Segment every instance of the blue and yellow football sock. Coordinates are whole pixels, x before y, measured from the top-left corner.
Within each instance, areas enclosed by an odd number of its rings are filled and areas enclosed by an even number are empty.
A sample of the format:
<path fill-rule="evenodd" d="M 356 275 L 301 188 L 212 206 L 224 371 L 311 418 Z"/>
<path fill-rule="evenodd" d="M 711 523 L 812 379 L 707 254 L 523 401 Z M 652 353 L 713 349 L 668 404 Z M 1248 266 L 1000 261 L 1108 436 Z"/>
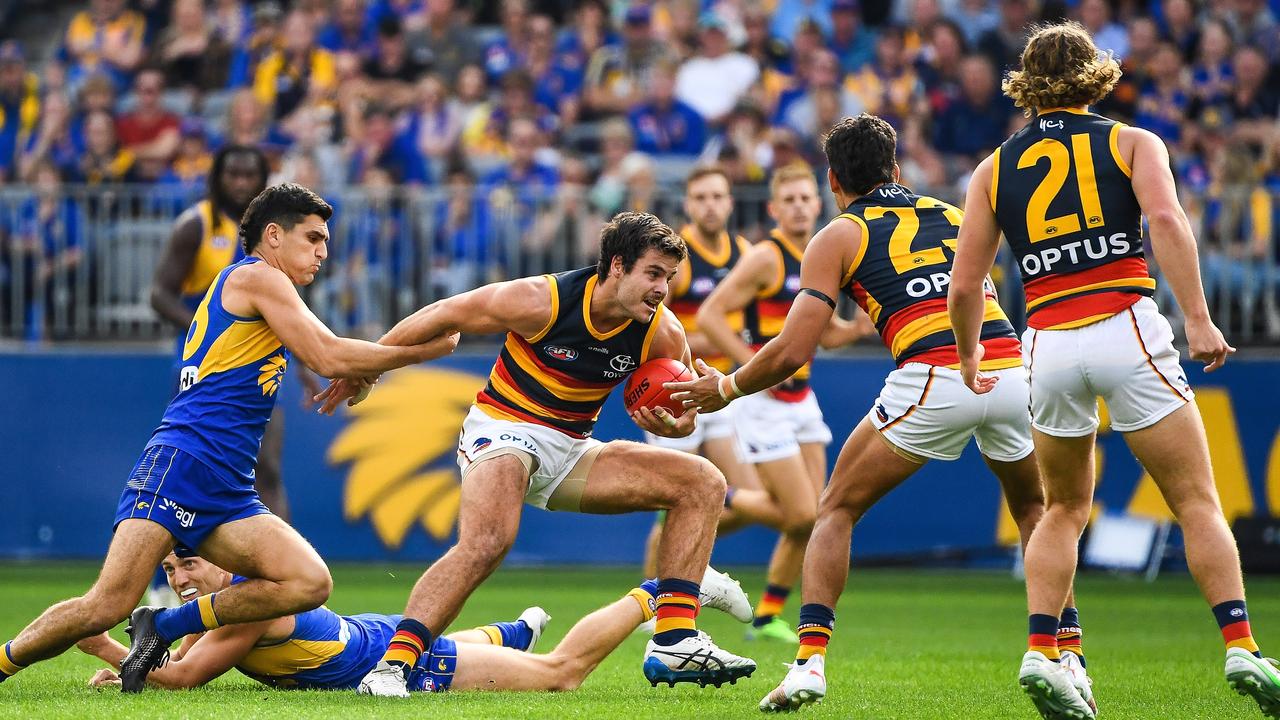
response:
<path fill-rule="evenodd" d="M 1064 651 L 1074 653 L 1079 659 L 1082 667 L 1087 667 L 1082 647 L 1082 628 L 1080 624 L 1078 609 L 1072 607 L 1066 607 L 1060 617 L 1057 633 L 1057 645 L 1060 653 Z"/>
<path fill-rule="evenodd" d="M 796 656 L 796 664 L 803 664 L 816 654 L 825 657 L 828 644 L 834 628 L 834 612 L 832 608 L 818 603 L 808 603 L 801 606 L 797 633 L 800 638 Z"/>
<path fill-rule="evenodd" d="M 0 650 L 0 683 L 26 667 L 18 664 L 12 659 L 11 650 L 11 642 L 7 642 Z"/>
<path fill-rule="evenodd" d="M 700 584 L 688 580 L 665 578 L 658 581 L 655 616 L 657 620 L 653 641 L 659 645 L 673 645 L 686 638 L 696 636 L 696 625 L 695 620 L 700 606 L 699 599 Z"/>
<path fill-rule="evenodd" d="M 1252 635 L 1245 601 L 1243 599 L 1224 602 L 1213 607 L 1212 611 L 1217 621 L 1227 648 L 1241 648 L 1260 658 L 1262 657 L 1257 644 Z"/>
<path fill-rule="evenodd" d="M 523 651 L 527 651 L 533 638 L 533 632 L 524 620 L 518 620 L 493 623 L 476 628 L 485 633 L 493 645 L 511 648 Z"/>
<path fill-rule="evenodd" d="M 421 657 L 433 642 L 433 637 L 430 631 L 421 622 L 408 618 L 403 618 L 398 624 L 394 634 L 382 659 L 390 664 L 399 668 L 404 674 L 406 678 Z"/>
<path fill-rule="evenodd" d="M 1040 652 L 1048 659 L 1056 662 L 1060 660 L 1060 656 L 1057 641 L 1057 633 L 1059 625 L 1059 618 L 1051 615 L 1041 614 L 1031 614 L 1029 618 L 1029 631 L 1028 650 Z"/>
<path fill-rule="evenodd" d="M 221 625 L 214 608 L 218 592 L 198 597 L 196 600 L 187 602 L 176 608 L 166 608 L 158 611 L 155 617 L 156 630 L 164 640 L 170 643 L 188 635 L 215 629 Z"/>
<path fill-rule="evenodd" d="M 643 622 L 646 622 L 655 617 L 656 611 L 656 599 L 658 583 L 658 579 L 650 579 L 645 581 L 638 587 L 632 590 L 628 593 L 628 597 L 634 598 L 640 606 L 643 616 Z"/>
<path fill-rule="evenodd" d="M 769 624 L 775 617 L 781 613 L 791 588 L 772 584 L 768 584 L 755 610 L 755 617 L 753 621 L 753 626 L 759 628 Z"/>

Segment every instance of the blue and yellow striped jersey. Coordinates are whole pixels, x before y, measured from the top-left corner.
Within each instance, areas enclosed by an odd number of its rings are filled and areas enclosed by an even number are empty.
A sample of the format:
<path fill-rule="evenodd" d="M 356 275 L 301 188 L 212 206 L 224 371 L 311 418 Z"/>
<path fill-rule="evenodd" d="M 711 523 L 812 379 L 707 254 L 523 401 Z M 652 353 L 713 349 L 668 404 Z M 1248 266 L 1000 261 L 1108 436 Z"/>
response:
<path fill-rule="evenodd" d="M 238 223 L 213 206 L 212 201 L 205 199 L 195 205 L 201 221 L 201 240 L 181 288 L 183 300 L 193 309 L 200 303 L 219 272 L 244 257 L 242 246 L 238 238 Z"/>
<path fill-rule="evenodd" d="M 259 446 L 287 366 L 289 353 L 262 317 L 244 317 L 231 314 L 222 305 L 222 290 L 227 277 L 238 268 L 261 260 L 251 255 L 219 272 L 199 305 L 185 339 L 180 360 L 179 389 L 147 446 L 163 445 L 180 448 L 231 479 L 252 485 Z"/>
<path fill-rule="evenodd" d="M 254 647 L 236 666 L 243 674 L 272 687 L 304 689 L 354 689 L 360 681 L 377 663 L 394 633 L 400 617 L 377 614 L 341 616 L 323 606 L 294 616 L 295 628 L 288 639 L 269 645 Z"/>

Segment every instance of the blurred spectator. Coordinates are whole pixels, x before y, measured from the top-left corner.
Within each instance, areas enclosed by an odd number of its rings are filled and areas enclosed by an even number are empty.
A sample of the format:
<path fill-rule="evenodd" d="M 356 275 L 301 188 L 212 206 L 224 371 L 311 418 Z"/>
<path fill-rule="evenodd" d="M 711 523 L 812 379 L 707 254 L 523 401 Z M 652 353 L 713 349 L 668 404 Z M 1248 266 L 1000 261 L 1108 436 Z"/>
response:
<path fill-rule="evenodd" d="M 119 117 L 116 122 L 116 132 L 120 145 L 138 160 L 149 165 L 143 172 L 154 170 L 154 163 L 160 163 L 160 173 L 176 152 L 180 141 L 180 119 L 160 105 L 164 90 L 164 74 L 159 69 L 146 69 L 137 74 L 134 84 L 134 95 L 136 102 L 133 110 Z M 143 179 L 156 180 L 160 174 L 146 174 Z"/>
<path fill-rule="evenodd" d="M 999 25 L 985 33 L 977 40 L 976 49 L 989 57 L 1002 76 L 1009 70 L 1020 66 L 1021 54 L 1028 37 L 1028 30 L 1034 19 L 1033 14 L 1032 0 L 1000 0 Z"/>
<path fill-rule="evenodd" d="M 626 183 L 622 173 L 622 166 L 625 160 L 634 151 L 634 136 L 628 122 L 617 117 L 603 123 L 601 131 L 601 147 L 599 173 L 597 180 L 591 191 L 591 201 L 606 217 L 611 217 L 623 207 L 626 194 Z"/>
<path fill-rule="evenodd" d="M 265 108 L 252 91 L 245 89 L 234 93 L 228 105 L 225 139 L 226 144 L 242 145 L 261 148 L 267 144 L 269 119 Z"/>
<path fill-rule="evenodd" d="M 702 117 L 690 106 L 674 97 L 677 68 L 673 61 L 658 63 L 651 77 L 650 95 L 648 101 L 631 112 L 629 119 L 636 138 L 636 146 L 640 151 L 654 154 L 695 155 L 701 151 L 706 138 L 706 128 Z"/>
<path fill-rule="evenodd" d="M 120 90 L 127 86 L 130 75 L 144 58 L 145 22 L 142 16 L 126 7 L 126 0 L 90 0 L 89 9 L 80 11 L 71 20 L 65 35 L 61 56 L 68 65 L 68 78 L 74 87 L 84 78 L 96 72 L 107 72 Z"/>
<path fill-rule="evenodd" d="M 471 155 L 490 156 L 501 156 L 509 151 L 506 143 L 511 122 L 517 118 L 530 118 L 540 132 L 552 132 L 557 126 L 556 118 L 533 100 L 533 79 L 523 69 L 508 73 L 503 79 L 501 94 L 498 103 L 485 103 L 471 113 L 465 122 L 462 133 L 463 148 Z"/>
<path fill-rule="evenodd" d="M 39 124 L 20 149 L 16 161 L 16 179 L 25 182 L 32 182 L 37 165 L 44 163 L 52 164 L 56 169 L 69 168 L 77 161 L 82 145 L 74 139 L 72 131 L 72 109 L 68 100 L 61 93 L 52 93 L 44 98 Z"/>
<path fill-rule="evenodd" d="M 577 74 L 579 82 L 585 77 L 586 69 L 591 57 L 601 46 L 619 44 L 620 38 L 610 26 L 608 12 L 604 0 L 581 0 L 573 12 L 570 25 L 561 30 L 556 43 L 557 62 L 568 71 Z"/>
<path fill-rule="evenodd" d="M 1201 264 L 1205 294 L 1220 309 L 1228 302 L 1240 305 L 1249 305 L 1263 294 L 1274 295 L 1277 280 L 1268 264 L 1274 253 L 1274 200 L 1268 189 L 1260 185 L 1253 154 L 1247 147 L 1236 145 L 1222 152 L 1211 166 L 1211 180 L 1206 197 L 1200 237 L 1202 245 Z"/>
<path fill-rule="evenodd" d="M 483 69 L 476 64 L 465 65 L 459 72 L 454 87 L 454 97 L 457 101 L 464 121 L 464 127 L 475 112 L 488 112 L 483 109 L 487 102 L 487 92 L 486 81 Z"/>
<path fill-rule="evenodd" d="M 909 2 L 899 3 L 894 6 L 900 11 L 895 15 L 896 22 L 894 26 L 902 30 L 902 44 L 908 60 L 914 62 L 917 56 L 924 48 L 928 30 L 937 21 L 944 18 L 938 0 L 909 0 Z"/>
<path fill-rule="evenodd" d="M 785 106 L 782 123 L 807 138 L 815 138 L 828 128 L 819 125 L 817 98 L 819 94 L 834 95 L 838 100 L 839 113 L 844 116 L 855 116 L 867 109 L 864 100 L 852 90 L 839 83 L 839 67 L 837 57 L 829 50 L 821 49 L 814 52 L 809 64 L 807 81 L 801 94 L 790 99 Z M 863 72 L 875 72 L 868 67 Z"/>
<path fill-rule="evenodd" d="M 1193 62 L 1200 43 L 1199 37 L 1200 33 L 1196 20 L 1196 12 L 1193 0 L 1162 0 L 1160 16 L 1163 22 L 1162 31 L 1163 36 L 1174 43 L 1181 51 L 1185 62 Z"/>
<path fill-rule="evenodd" d="M 308 101 L 326 97 L 334 88 L 336 76 L 333 53 L 316 46 L 314 40 L 314 29 L 309 18 L 301 12 L 294 10 L 286 17 L 282 29 L 282 45 L 263 59 L 254 72 L 254 93 L 261 104 L 269 110 L 269 115 L 276 119 L 284 118 Z"/>
<path fill-rule="evenodd" d="M 428 13 L 426 3 L 430 0 L 374 0 L 369 8 L 367 22 L 375 28 L 385 17 L 395 17 L 401 21 L 403 27 L 410 32 L 415 32 L 425 27 Z"/>
<path fill-rule="evenodd" d="M 227 86 L 231 48 L 206 25 L 203 0 L 175 0 L 172 9 L 172 22 L 162 34 L 154 53 L 154 63 L 163 70 L 167 86 L 177 89 L 205 92 L 222 89 Z"/>
<path fill-rule="evenodd" d="M 952 20 L 944 19 L 933 23 L 929 28 L 926 48 L 917 56 L 916 65 L 931 112 L 936 115 L 958 99 L 961 93 L 960 82 L 960 71 L 966 48 L 963 31 Z"/>
<path fill-rule="evenodd" d="M 332 21 L 319 30 L 316 40 L 317 45 L 333 53 L 347 53 L 357 56 L 361 62 L 366 62 L 373 58 L 377 50 L 377 26 L 369 21 L 364 0 L 335 0 Z M 399 18 L 389 14 L 388 18 L 394 18 L 397 23 Z"/>
<path fill-rule="evenodd" d="M 768 71 L 763 78 L 763 101 L 765 106 L 773 109 L 773 121 L 777 123 L 782 121 L 791 104 L 804 95 L 810 85 L 815 84 L 813 62 L 826 48 L 820 30 L 816 24 L 806 20 L 801 23 L 794 38 L 787 65 L 791 70 L 787 73 Z M 833 64 L 828 63 L 834 73 L 838 73 L 838 60 Z M 837 74 L 830 82 L 838 82 Z"/>
<path fill-rule="evenodd" d="M 955 0 L 945 15 L 962 29 L 966 45 L 974 46 L 983 35 L 997 28 L 1000 22 L 1000 17 L 994 3 L 989 0 Z M 933 23 L 921 24 L 920 19 L 916 17 L 914 26 L 923 31 L 921 35 L 927 34 L 929 28 Z"/>
<path fill-rule="evenodd" d="M 1154 20 L 1148 17 L 1136 17 L 1128 23 L 1129 52 L 1120 62 L 1122 74 L 1113 91 L 1095 107 L 1096 112 L 1120 121 L 1129 122 L 1135 118 L 1140 94 L 1151 80 L 1151 66 L 1161 41 L 1158 28 Z M 1174 53 L 1178 63 L 1177 70 L 1181 73 L 1182 57 L 1175 44 L 1167 43 Z"/>
<path fill-rule="evenodd" d="M 727 115 L 737 101 L 759 77 L 759 67 L 747 55 L 731 50 L 724 22 L 717 15 L 707 13 L 699 20 L 700 33 L 699 54 L 685 61 L 677 74 L 675 92 L 676 98 L 694 109 L 709 123 L 718 123 Z"/>
<path fill-rule="evenodd" d="M 411 52 L 426 59 L 434 70 L 444 78 L 456 78 L 464 66 L 478 62 L 481 54 L 476 46 L 470 26 L 458 18 L 454 0 L 426 0 L 425 27 L 410 33 L 408 40 Z"/>
<path fill-rule="evenodd" d="M 625 157 L 619 169 L 625 190 L 623 205 L 618 209 L 637 212 L 657 212 L 657 199 L 659 192 L 655 164 L 649 156 L 634 151 Z"/>
<path fill-rule="evenodd" d="M 757 104 L 745 100 L 738 104 L 725 122 L 725 127 L 721 136 L 712 141 L 704 152 L 704 157 L 715 158 L 719 156 L 724 146 L 733 146 L 744 161 L 750 168 L 749 174 L 764 175 L 767 169 L 774 166 L 774 139 L 781 130 L 768 125 L 764 112 Z"/>
<path fill-rule="evenodd" d="M 206 183 L 206 179 L 212 164 L 212 154 L 209 146 L 207 133 L 202 122 L 197 119 L 187 119 L 182 122 L 180 130 L 180 141 L 177 152 L 168 170 L 161 179 L 162 183 L 178 186 L 198 193 Z"/>
<path fill-rule="evenodd" d="M 963 60 L 960 74 L 961 96 L 943 110 L 935 120 L 934 147 L 966 174 L 985 156 L 1001 145 L 1007 137 L 1011 119 L 1016 115 L 1013 103 L 999 91 L 994 70 L 989 59 L 981 55 L 970 55 Z"/>
<path fill-rule="evenodd" d="M 245 39 L 235 44 L 229 76 L 229 87 L 236 88 L 254 85 L 255 71 L 267 56 L 276 52 L 282 41 L 282 26 L 283 12 L 279 4 L 273 0 L 266 0 L 254 7 L 250 29 L 250 35 Z"/>
<path fill-rule="evenodd" d="M 495 279 L 490 267 L 494 256 L 501 257 L 504 249 L 489 242 L 488 215 L 483 210 L 483 202 L 477 196 L 474 178 L 464 162 L 459 162 L 448 167 L 445 186 L 447 199 L 437 204 L 432 228 L 432 290 L 435 296 L 449 296 L 463 292 Z"/>
<path fill-rule="evenodd" d="M 863 27 L 858 0 L 833 0 L 831 9 L 832 31 L 829 47 L 839 59 L 842 71 L 846 73 L 857 71 L 874 59 L 875 35 L 873 31 Z"/>
<path fill-rule="evenodd" d="M 0 184 L 13 178 L 18 149 L 24 146 L 36 128 L 41 112 L 39 79 L 27 70 L 22 50 L 16 41 L 10 40 L 0 43 Z"/>
<path fill-rule="evenodd" d="M 832 0 L 779 0 L 773 11 L 770 32 L 776 37 L 791 38 L 802 21 L 808 20 L 818 24 L 824 37 L 831 37 L 833 28 L 832 17 Z"/>
<path fill-rule="evenodd" d="M 448 97 L 446 87 L 439 75 L 431 74 L 421 79 L 416 86 L 417 104 L 408 114 L 404 132 L 411 138 L 419 151 L 428 159 L 442 159 L 448 156 L 455 146 L 460 135 L 463 121 L 462 110 L 457 101 Z"/>
<path fill-rule="evenodd" d="M 425 160 L 409 136 L 397 133 L 393 117 L 389 109 L 374 102 L 365 109 L 359 126 L 350 128 L 348 183 L 362 185 L 370 169 L 377 168 L 387 172 L 396 184 L 426 184 L 429 180 Z"/>
<path fill-rule="evenodd" d="M 1263 51 L 1270 62 L 1276 62 L 1280 57 L 1280 25 L 1277 21 L 1273 8 L 1268 7 L 1264 0 L 1232 0 L 1224 5 L 1228 6 L 1223 16 L 1231 30 L 1234 38 L 1242 44 L 1255 47 Z"/>
<path fill-rule="evenodd" d="M 491 202 L 502 204 L 514 198 L 524 204 L 529 205 L 541 199 L 550 198 L 555 191 L 558 180 L 558 174 L 555 168 L 537 162 L 536 154 L 541 142 L 541 134 L 539 128 L 530 118 L 520 116 L 512 119 L 507 127 L 506 143 L 509 150 L 509 160 L 486 174 L 481 181 L 482 190 L 488 193 Z"/>
<path fill-rule="evenodd" d="M 132 182 L 138 179 L 135 167 L 136 159 L 132 152 L 119 146 L 113 119 L 107 111 L 95 110 L 87 114 L 84 121 L 85 146 L 83 153 L 69 170 L 73 181 L 89 184 L 98 184 L 112 182 Z"/>
<path fill-rule="evenodd" d="M 502 0 L 500 13 L 502 32 L 500 37 L 485 48 L 483 58 L 484 67 L 490 83 L 495 86 L 506 73 L 524 65 L 528 52 L 528 26 L 529 12 L 527 0 Z"/>
<path fill-rule="evenodd" d="M 621 45 L 604 45 L 592 55 L 586 74 L 583 97 L 585 108 L 596 115 L 623 114 L 643 100 L 653 66 L 667 51 L 652 38 L 651 11 L 646 4 L 634 4 L 627 9 L 624 22 L 623 41 Z"/>
<path fill-rule="evenodd" d="M 213 8 L 209 16 L 208 23 L 210 31 L 228 45 L 237 46 L 247 41 L 252 34 L 254 19 L 249 6 L 244 0 L 213 0 Z"/>
<path fill-rule="evenodd" d="M 1182 124 L 1190 102 L 1186 77 L 1182 65 L 1180 53 L 1174 44 L 1166 42 L 1158 46 L 1150 62 L 1150 75 L 1140 92 L 1134 122 L 1138 126 L 1155 133 L 1173 148 L 1177 148 L 1182 140 Z"/>
<path fill-rule="evenodd" d="M 769 27 L 769 15 L 763 8 L 753 5 L 744 8 L 743 23 L 746 39 L 740 51 L 756 61 L 765 82 L 769 82 L 768 75 L 774 73 L 785 76 L 793 72 L 791 61 L 791 49 L 786 40 L 771 35 Z"/>
<path fill-rule="evenodd" d="M 1228 26 L 1220 20 L 1210 19 L 1201 25 L 1196 61 L 1192 66 L 1192 80 L 1194 92 L 1197 99 L 1206 103 L 1215 103 L 1230 93 L 1234 80 L 1232 73 L 1231 57 L 1233 50 L 1233 43 Z"/>
<path fill-rule="evenodd" d="M 569 155 L 562 161 L 559 187 L 552 202 L 539 213 L 529 240 L 525 244 L 525 250 L 544 253 L 547 266 L 575 267 L 593 263 L 598 252 L 599 234 L 605 220 L 589 203 L 587 197 L 590 184 L 590 169 L 583 158 Z"/>
<path fill-rule="evenodd" d="M 84 239 L 80 211 L 73 199 L 64 195 L 59 171 L 51 163 L 41 162 L 33 169 L 34 194 L 23 201 L 9 226 L 2 228 L 8 252 L 1 253 L 9 266 L 9 281 L 22 287 L 22 322 L 25 327 L 25 339 L 38 340 L 45 334 L 44 326 L 56 317 L 68 326 L 78 305 L 73 301 L 82 284 L 75 282 L 77 271 L 84 261 Z M 11 292 L 4 292 L 5 298 L 11 297 Z"/>
<path fill-rule="evenodd" d="M 1266 147 L 1280 139 L 1276 120 L 1280 110 L 1280 100 L 1275 91 L 1266 85 L 1268 69 L 1265 54 L 1258 48 L 1247 46 L 1235 51 L 1230 72 L 1235 79 L 1226 96 L 1210 101 L 1195 99 L 1189 111 L 1192 117 L 1202 121 L 1213 122 L 1208 116 L 1217 115 L 1221 122 L 1229 127 L 1231 140 L 1249 145 L 1257 155 Z"/>
<path fill-rule="evenodd" d="M 1078 13 L 1080 22 L 1093 36 L 1094 42 L 1101 51 L 1110 52 L 1118 59 L 1125 57 L 1128 52 L 1128 36 L 1123 26 L 1113 21 L 1111 15 L 1112 9 L 1108 0 L 1079 0 Z"/>
<path fill-rule="evenodd" d="M 877 40 L 876 61 L 859 72 L 848 77 L 845 83 L 861 100 L 866 112 L 881 116 L 896 127 L 901 125 L 903 119 L 918 111 L 924 111 L 921 107 L 923 97 L 922 86 L 915 71 L 908 62 L 903 33 L 891 27 L 881 32 Z"/>
<path fill-rule="evenodd" d="M 558 126 L 565 127 L 575 124 L 579 111 L 580 75 L 565 69 L 559 65 L 555 51 L 555 25 L 547 15 L 534 15 L 529 18 L 528 25 L 527 57 L 525 65 L 534 82 L 534 100 L 545 109 L 558 116 Z"/>
<path fill-rule="evenodd" d="M 413 101 L 413 85 L 429 68 L 429 60 L 425 53 L 411 52 L 399 20 L 393 16 L 388 16 L 379 21 L 375 53 L 363 64 L 363 73 L 370 83 L 369 94 L 380 102 L 394 108 L 403 108 Z"/>
<path fill-rule="evenodd" d="M 687 59 L 695 54 L 699 44 L 699 20 L 702 4 L 697 0 L 660 0 L 655 4 L 654 30 L 656 35 L 672 55 L 681 60 Z"/>

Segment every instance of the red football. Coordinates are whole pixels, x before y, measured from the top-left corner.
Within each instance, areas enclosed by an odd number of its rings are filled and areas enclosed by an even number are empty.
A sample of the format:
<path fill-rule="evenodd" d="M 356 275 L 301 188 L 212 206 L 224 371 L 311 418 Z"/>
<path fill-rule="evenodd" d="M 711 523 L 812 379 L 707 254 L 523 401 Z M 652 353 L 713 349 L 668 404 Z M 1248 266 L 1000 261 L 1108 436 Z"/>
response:
<path fill-rule="evenodd" d="M 670 392 L 663 385 L 668 382 L 685 381 L 693 379 L 691 372 L 681 361 L 667 358 L 660 358 L 647 361 L 641 365 L 631 374 L 624 388 L 624 403 L 628 414 L 641 407 L 653 409 L 659 407 L 666 408 L 673 416 L 678 417 L 684 413 L 680 403 L 670 398 Z"/>

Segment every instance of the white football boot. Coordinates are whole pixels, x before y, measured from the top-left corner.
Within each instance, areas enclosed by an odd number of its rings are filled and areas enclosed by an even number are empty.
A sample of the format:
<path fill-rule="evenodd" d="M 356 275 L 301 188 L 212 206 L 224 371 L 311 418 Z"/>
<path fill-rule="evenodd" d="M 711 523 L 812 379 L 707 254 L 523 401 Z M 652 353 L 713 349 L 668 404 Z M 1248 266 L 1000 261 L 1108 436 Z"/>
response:
<path fill-rule="evenodd" d="M 541 607 L 534 606 L 526 609 L 519 615 L 517 619 L 524 622 L 530 628 L 532 635 L 528 647 L 523 651 L 532 653 L 540 638 L 540 637 L 552 617 Z"/>
<path fill-rule="evenodd" d="M 811 656 L 804 664 L 793 663 L 788 665 L 788 671 L 779 685 L 759 702 L 759 709 L 764 712 L 780 712 L 795 711 L 806 705 L 821 701 L 825 697 L 827 686 L 825 676 L 825 656 L 819 654 Z"/>
<path fill-rule="evenodd" d="M 750 601 L 738 582 L 728 575 L 708 566 L 700 586 L 700 603 L 704 607 L 720 610 L 742 623 L 750 623 L 754 616 Z"/>
<path fill-rule="evenodd" d="M 727 682 L 734 685 L 739 678 L 751 676 L 757 666 L 753 660 L 735 655 L 718 647 L 705 632 L 697 631 L 696 635 L 684 639 L 672 645 L 660 645 L 650 639 L 646 648 L 643 670 L 646 677 L 653 686 L 665 681 L 670 687 L 679 682 L 696 683 L 704 687 L 709 684 L 718 687 Z"/>
<path fill-rule="evenodd" d="M 1226 651 L 1225 674 L 1228 684 L 1239 694 L 1250 697 L 1256 701 L 1263 715 L 1270 718 L 1280 718 L 1280 663 L 1270 658 L 1259 658 L 1241 648 L 1231 648 Z"/>
<path fill-rule="evenodd" d="M 1018 677 L 1018 683 L 1027 694 L 1045 720 L 1092 720 L 1097 716 L 1076 688 L 1071 673 L 1059 663 L 1053 662 L 1037 651 L 1029 650 L 1024 655 Z"/>
<path fill-rule="evenodd" d="M 402 671 L 384 660 L 380 660 L 375 667 L 360 682 L 357 688 L 357 694 L 381 697 L 390 697 L 409 698 L 406 680 Z"/>
<path fill-rule="evenodd" d="M 1080 657 L 1071 651 L 1060 651 L 1060 663 L 1070 674 L 1073 684 L 1083 699 L 1090 707 L 1096 716 L 1098 709 L 1092 691 L 1092 680 L 1088 675 Z"/>

